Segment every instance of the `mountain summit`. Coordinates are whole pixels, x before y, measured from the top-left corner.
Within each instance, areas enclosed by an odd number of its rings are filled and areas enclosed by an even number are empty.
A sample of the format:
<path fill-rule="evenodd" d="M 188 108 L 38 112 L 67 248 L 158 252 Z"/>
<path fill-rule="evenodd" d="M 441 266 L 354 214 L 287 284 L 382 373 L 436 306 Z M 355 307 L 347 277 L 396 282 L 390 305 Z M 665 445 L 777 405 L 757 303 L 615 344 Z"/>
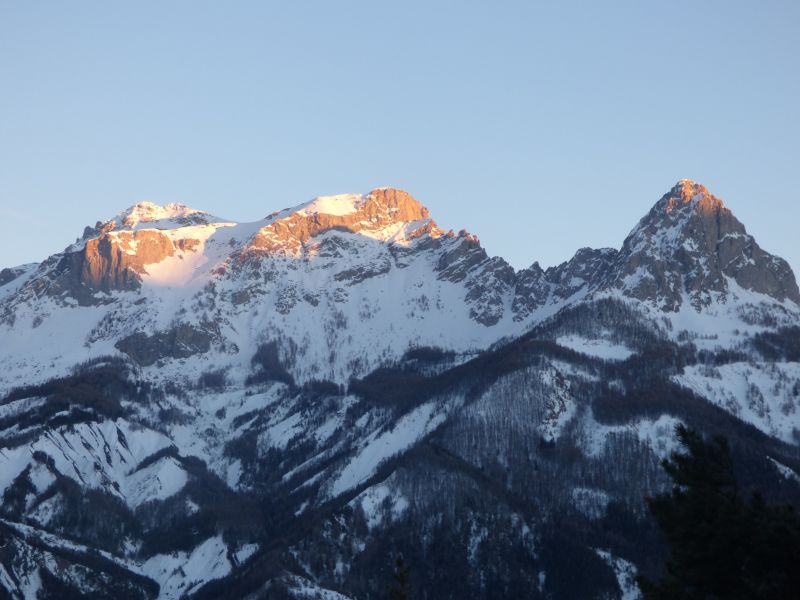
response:
<path fill-rule="evenodd" d="M 348 194 L 333 196 L 322 196 L 298 207 L 278 212 L 267 218 L 267 224 L 260 228 L 249 246 L 253 249 L 297 253 L 312 238 L 334 229 L 355 233 L 377 240 L 399 242 L 426 234 L 436 237 L 442 234 L 430 217 L 428 210 L 410 195 L 402 190 L 390 188 L 378 188 L 365 195 Z"/>
<path fill-rule="evenodd" d="M 701 184 L 688 179 L 682 179 L 653 207 L 653 211 L 662 211 L 668 214 L 687 206 L 691 206 L 692 209 L 702 212 L 711 212 L 725 209 L 722 200 L 712 195 L 706 187 Z"/>
<path fill-rule="evenodd" d="M 633 297 L 658 303 L 666 310 L 678 310 L 685 298 L 696 308 L 709 305 L 717 299 L 723 299 L 738 288 L 769 296 L 782 302 L 787 299 L 800 304 L 800 293 L 792 270 L 784 260 L 766 253 L 719 198 L 712 195 L 703 185 L 683 179 L 660 199 L 624 241 L 617 263 L 617 280 L 614 285 Z"/>

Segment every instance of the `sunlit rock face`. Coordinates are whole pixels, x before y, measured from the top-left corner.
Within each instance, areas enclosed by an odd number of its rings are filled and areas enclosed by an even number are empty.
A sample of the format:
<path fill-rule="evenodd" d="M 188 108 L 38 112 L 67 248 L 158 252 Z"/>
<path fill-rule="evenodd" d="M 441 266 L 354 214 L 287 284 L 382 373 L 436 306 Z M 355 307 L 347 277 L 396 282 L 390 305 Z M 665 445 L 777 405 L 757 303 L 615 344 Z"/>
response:
<path fill-rule="evenodd" d="M 72 254 L 70 270 L 78 282 L 93 292 L 105 292 L 135 290 L 140 287 L 143 275 L 147 273 L 146 265 L 155 265 L 179 253 L 196 251 L 201 240 L 191 238 L 191 226 L 204 225 L 221 221 L 207 213 L 181 204 L 169 204 L 161 206 L 148 202 L 142 202 L 129 208 L 113 219 L 85 228 L 83 236 L 84 243 L 75 251 L 66 254 Z M 182 229 L 188 233 L 181 235 Z"/>
<path fill-rule="evenodd" d="M 34 285 L 50 297 L 62 299 L 69 297 L 74 299 L 82 305 L 104 304 L 110 301 L 109 294 L 116 292 L 135 292 L 141 288 L 143 277 L 148 276 L 148 266 L 162 264 L 167 258 L 184 256 L 198 251 L 200 240 L 172 235 L 155 229 L 109 231 L 93 238 L 86 239 L 77 250 L 68 249 L 63 255 L 49 258 L 43 265 L 53 264 L 53 268 L 45 271 Z"/>
<path fill-rule="evenodd" d="M 298 210 L 277 213 L 273 221 L 259 230 L 247 249 L 273 252 L 296 253 L 312 238 L 327 231 L 338 230 L 356 233 L 386 241 L 399 233 L 396 226 L 409 224 L 411 228 L 402 232 L 407 238 L 414 238 L 426 234 L 436 237 L 443 233 L 430 218 L 428 209 L 404 191 L 391 188 L 379 188 L 365 195 L 351 194 L 318 198 Z"/>
<path fill-rule="evenodd" d="M 83 251 L 80 282 L 94 290 L 103 291 L 137 289 L 142 281 L 139 276 L 147 264 L 158 263 L 174 254 L 175 248 L 171 240 L 165 235 L 157 231 L 149 230 L 131 232 L 122 232 L 115 234 L 107 234 L 99 238 L 88 240 Z"/>

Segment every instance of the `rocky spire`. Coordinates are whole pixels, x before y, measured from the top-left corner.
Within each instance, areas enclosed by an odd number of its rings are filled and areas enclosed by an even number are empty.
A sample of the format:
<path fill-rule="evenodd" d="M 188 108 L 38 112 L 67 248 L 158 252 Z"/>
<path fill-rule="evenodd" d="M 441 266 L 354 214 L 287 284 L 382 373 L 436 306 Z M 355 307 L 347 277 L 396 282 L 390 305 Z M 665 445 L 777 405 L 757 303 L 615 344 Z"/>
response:
<path fill-rule="evenodd" d="M 617 262 L 615 286 L 630 296 L 656 303 L 666 310 L 678 310 L 685 295 L 697 309 L 714 301 L 712 295 L 725 295 L 729 293 L 731 280 L 745 289 L 768 295 L 780 301 L 788 299 L 800 304 L 800 293 L 794 275 L 786 261 L 765 252 L 728 208 L 703 185 L 689 180 L 681 180 L 661 198 L 625 240 Z"/>

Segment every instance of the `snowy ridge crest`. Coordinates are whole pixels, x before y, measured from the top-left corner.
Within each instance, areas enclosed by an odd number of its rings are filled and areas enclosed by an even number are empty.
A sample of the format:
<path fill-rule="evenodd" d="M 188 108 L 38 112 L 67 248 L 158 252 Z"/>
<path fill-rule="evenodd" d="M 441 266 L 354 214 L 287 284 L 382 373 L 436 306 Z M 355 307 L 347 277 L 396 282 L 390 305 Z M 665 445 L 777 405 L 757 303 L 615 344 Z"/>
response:
<path fill-rule="evenodd" d="M 684 312 L 730 314 L 731 331 L 737 329 L 745 306 L 761 306 L 774 323 L 796 318 L 800 296 L 794 276 L 786 262 L 763 251 L 734 216 L 701 185 L 684 179 L 665 194 L 619 249 L 580 249 L 569 262 L 543 270 L 537 265 L 517 272 L 500 257 L 489 257 L 473 234 L 443 232 L 420 202 L 401 189 L 377 188 L 368 193 L 323 196 L 252 223 L 227 222 L 183 205 L 139 204 L 91 232 L 84 241 L 30 269 L 4 271 L 0 283 L 0 326 L 6 327 L 9 343 L 0 360 L 10 378 L 24 377 L 21 364 L 43 363 L 42 347 L 56 365 L 68 368 L 75 352 L 65 352 L 50 341 L 68 321 L 83 358 L 120 350 L 144 366 L 220 353 L 244 372 L 259 345 L 280 339 L 280 356 L 298 382 L 320 377 L 341 383 L 402 356 L 411 346 L 434 346 L 458 352 L 481 350 L 502 339 L 510 339 L 571 305 L 610 296 L 623 297 L 648 312 L 686 321 Z"/>
<path fill-rule="evenodd" d="M 123 227 L 130 229 L 135 229 L 141 226 L 149 226 L 165 221 L 174 223 L 178 226 L 191 222 L 209 222 L 220 221 L 205 211 L 192 208 L 184 204 L 176 203 L 170 203 L 162 206 L 151 202 L 140 202 L 124 211 L 116 217 Z"/>

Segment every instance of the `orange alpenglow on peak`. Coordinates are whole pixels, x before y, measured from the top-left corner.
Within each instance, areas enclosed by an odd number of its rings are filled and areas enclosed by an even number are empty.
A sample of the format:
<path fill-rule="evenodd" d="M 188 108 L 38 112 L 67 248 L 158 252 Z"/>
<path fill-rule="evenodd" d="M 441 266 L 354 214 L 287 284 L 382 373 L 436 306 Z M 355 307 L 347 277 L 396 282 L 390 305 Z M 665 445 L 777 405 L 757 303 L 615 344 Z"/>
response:
<path fill-rule="evenodd" d="M 387 187 L 373 189 L 367 196 L 365 207 L 373 205 L 365 211 L 369 213 L 376 211 L 387 210 L 393 213 L 392 220 L 397 221 L 406 221 L 406 222 L 430 219 L 430 215 L 428 209 L 406 191 L 395 188 Z"/>
<path fill-rule="evenodd" d="M 675 210 L 690 204 L 694 205 L 695 209 L 702 213 L 710 213 L 725 208 L 724 204 L 721 199 L 711 194 L 705 186 L 690 179 L 681 179 L 668 193 L 668 198 L 665 209 L 667 214 L 671 213 Z"/>
<path fill-rule="evenodd" d="M 311 238 L 328 230 L 337 229 L 358 233 L 377 239 L 413 239 L 426 235 L 438 237 L 444 234 L 430 217 L 428 209 L 406 192 L 395 188 L 377 188 L 366 194 L 344 194 L 332 196 L 320 196 L 305 204 L 273 215 L 271 220 L 258 231 L 251 244 L 250 248 L 268 251 L 278 249 L 296 251 Z"/>

